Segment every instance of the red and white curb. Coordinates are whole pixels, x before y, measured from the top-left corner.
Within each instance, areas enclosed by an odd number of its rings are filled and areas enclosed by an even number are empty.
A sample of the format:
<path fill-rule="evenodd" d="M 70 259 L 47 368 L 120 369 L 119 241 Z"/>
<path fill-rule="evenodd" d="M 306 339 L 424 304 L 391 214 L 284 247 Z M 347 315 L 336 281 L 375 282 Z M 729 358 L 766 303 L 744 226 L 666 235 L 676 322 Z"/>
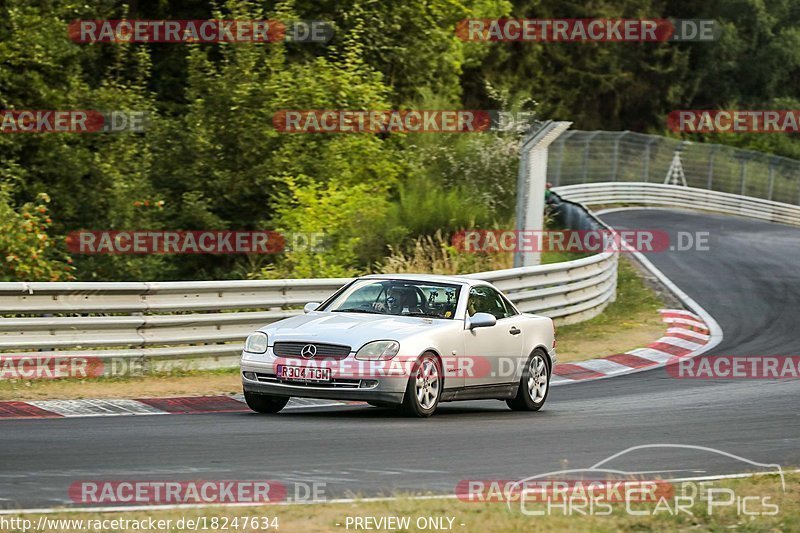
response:
<path fill-rule="evenodd" d="M 716 344 L 713 329 L 717 327 L 715 323 L 710 327 L 700 315 L 686 310 L 660 310 L 663 321 L 669 326 L 664 336 L 648 346 L 625 353 L 582 362 L 557 364 L 551 384 L 559 385 L 623 375 L 658 367 L 685 358 L 693 357 L 706 351 Z M 250 412 L 240 394 L 229 396 L 174 397 L 165 398 L 10 401 L 0 402 L 0 419 L 63 418 L 148 415 Z M 309 408 L 354 405 L 361 402 L 292 398 L 285 409 Z"/>
<path fill-rule="evenodd" d="M 663 366 L 683 358 L 690 358 L 704 352 L 711 339 L 711 333 L 709 327 L 699 315 L 683 310 L 661 309 L 662 320 L 668 325 L 665 335 L 646 347 L 633 350 L 628 352 L 582 362 L 557 364 L 553 372 L 552 385 L 558 385 L 622 375 Z"/>
<path fill-rule="evenodd" d="M 231 396 L 177 397 L 137 399 L 90 399 L 66 400 L 10 401 L 0 402 L 0 419 L 55 418 L 149 415 L 248 412 L 251 411 L 244 402 L 244 397 L 240 394 Z M 296 398 L 292 398 L 285 409 L 339 406 L 362 402 L 345 402 Z"/>

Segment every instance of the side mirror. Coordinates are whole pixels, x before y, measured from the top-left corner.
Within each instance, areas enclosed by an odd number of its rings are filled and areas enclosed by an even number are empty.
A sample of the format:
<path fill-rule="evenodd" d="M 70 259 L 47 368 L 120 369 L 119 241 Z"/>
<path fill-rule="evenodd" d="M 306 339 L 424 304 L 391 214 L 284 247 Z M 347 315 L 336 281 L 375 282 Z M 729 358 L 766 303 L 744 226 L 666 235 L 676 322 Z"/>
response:
<path fill-rule="evenodd" d="M 488 313 L 479 312 L 472 316 L 468 318 L 468 328 L 471 330 L 477 328 L 486 327 L 490 327 L 496 325 L 497 320 L 495 316 Z"/>
<path fill-rule="evenodd" d="M 306 304 L 305 305 L 303 309 L 306 314 L 315 310 L 320 306 L 320 302 L 310 302 Z"/>

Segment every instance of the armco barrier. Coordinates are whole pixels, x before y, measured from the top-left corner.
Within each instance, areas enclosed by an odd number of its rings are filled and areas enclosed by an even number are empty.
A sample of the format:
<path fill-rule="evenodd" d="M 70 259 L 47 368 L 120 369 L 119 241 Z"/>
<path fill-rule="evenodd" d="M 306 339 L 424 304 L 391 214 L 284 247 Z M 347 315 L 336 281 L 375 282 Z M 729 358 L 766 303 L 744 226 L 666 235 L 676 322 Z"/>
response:
<path fill-rule="evenodd" d="M 310 301 L 320 301 L 350 280 L 345 278 L 319 279 L 144 283 L 0 283 L 0 356 L 48 357 L 52 356 L 99 357 L 105 360 L 120 359 L 127 365 L 136 363 L 138 368 L 168 368 L 173 367 L 206 368 L 236 365 L 245 337 L 260 326 L 301 313 L 301 306 Z M 547 315 L 562 323 L 576 322 L 598 315 L 615 296 L 617 254 L 604 253 L 569 262 L 480 273 L 470 276 L 494 282 L 523 311 Z"/>
<path fill-rule="evenodd" d="M 562 186 L 552 189 L 562 197 L 587 206 L 594 205 L 637 204 L 684 208 L 729 214 L 796 226 L 800 226 L 800 206 L 723 192 L 674 185 L 632 182 L 603 182 Z"/>

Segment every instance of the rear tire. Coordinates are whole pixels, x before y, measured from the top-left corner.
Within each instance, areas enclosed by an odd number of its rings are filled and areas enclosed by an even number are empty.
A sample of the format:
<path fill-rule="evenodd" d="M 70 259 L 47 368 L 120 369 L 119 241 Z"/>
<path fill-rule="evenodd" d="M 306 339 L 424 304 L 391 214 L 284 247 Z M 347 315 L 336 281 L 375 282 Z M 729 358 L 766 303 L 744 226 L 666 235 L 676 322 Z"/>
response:
<path fill-rule="evenodd" d="M 403 402 L 400 409 L 403 414 L 414 417 L 430 417 L 437 408 L 442 393 L 443 383 L 441 365 L 437 357 L 432 352 L 426 352 L 416 361 L 409 379 Z"/>
<path fill-rule="evenodd" d="M 541 348 L 537 348 L 530 357 L 523 371 L 516 397 L 505 402 L 513 411 L 538 411 L 545 404 L 549 390 L 550 375 L 551 371 L 548 357 Z"/>
<path fill-rule="evenodd" d="M 245 400 L 249 408 L 256 412 L 264 414 L 272 414 L 277 413 L 285 407 L 290 398 L 286 397 L 273 396 L 244 391 Z"/>

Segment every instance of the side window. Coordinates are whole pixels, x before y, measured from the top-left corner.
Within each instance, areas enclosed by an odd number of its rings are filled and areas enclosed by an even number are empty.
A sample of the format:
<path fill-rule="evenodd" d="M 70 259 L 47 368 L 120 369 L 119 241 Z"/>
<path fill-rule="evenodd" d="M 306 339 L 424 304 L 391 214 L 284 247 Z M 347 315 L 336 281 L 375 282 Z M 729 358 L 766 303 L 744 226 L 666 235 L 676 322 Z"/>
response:
<path fill-rule="evenodd" d="M 502 296 L 491 287 L 473 287 L 470 291 L 467 308 L 469 316 L 473 316 L 475 313 L 482 312 L 492 314 L 499 320 L 513 315 L 514 313 L 511 309 L 507 307 Z"/>

